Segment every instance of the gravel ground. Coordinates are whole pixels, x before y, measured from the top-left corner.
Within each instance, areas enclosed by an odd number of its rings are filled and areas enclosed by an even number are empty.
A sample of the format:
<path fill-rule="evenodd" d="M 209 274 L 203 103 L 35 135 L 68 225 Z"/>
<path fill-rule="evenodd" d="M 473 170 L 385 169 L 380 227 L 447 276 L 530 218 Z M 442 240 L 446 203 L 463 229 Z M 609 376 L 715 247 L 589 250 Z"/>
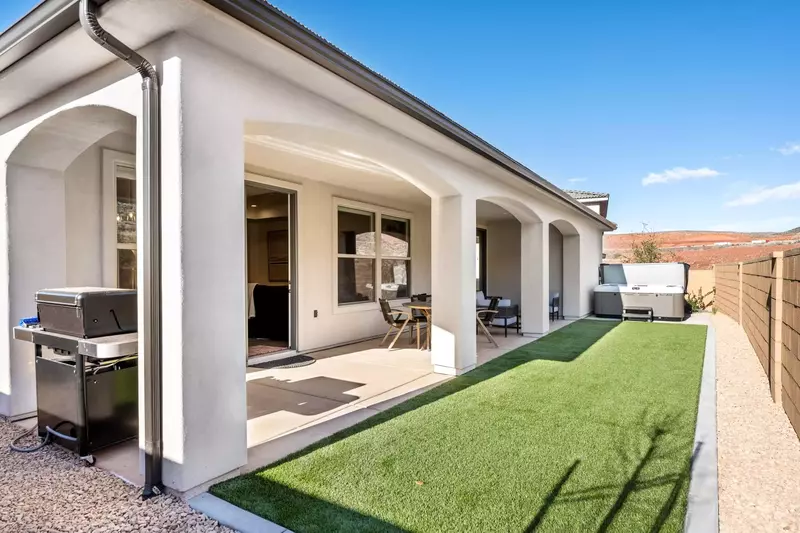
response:
<path fill-rule="evenodd" d="M 717 397 L 720 528 L 721 532 L 800 532 L 800 443 L 783 410 L 771 400 L 767 378 L 741 327 L 731 319 L 717 313 L 712 319 L 716 330 L 717 354 Z"/>
<path fill-rule="evenodd" d="M 67 533 L 168 532 L 228 532 L 232 531 L 205 516 L 192 510 L 182 500 L 169 496 L 162 496 L 143 502 L 138 489 L 100 469 L 86 466 L 73 455 L 55 446 L 47 446 L 43 450 L 29 454 L 11 452 L 7 446 L 13 438 L 22 433 L 24 429 L 0 420 L 0 532 L 26 533 L 61 532 Z M 22 444 L 30 444 L 35 441 L 31 440 Z"/>

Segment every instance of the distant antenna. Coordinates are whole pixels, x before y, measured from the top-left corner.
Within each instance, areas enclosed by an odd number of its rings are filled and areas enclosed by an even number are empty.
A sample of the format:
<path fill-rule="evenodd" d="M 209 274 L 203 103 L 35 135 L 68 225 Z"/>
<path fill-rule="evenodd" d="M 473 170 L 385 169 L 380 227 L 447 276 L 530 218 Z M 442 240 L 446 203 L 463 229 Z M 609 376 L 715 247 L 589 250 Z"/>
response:
<path fill-rule="evenodd" d="M 643 221 L 641 222 L 642 226 L 642 232 L 648 232 L 649 230 L 648 225 L 649 227 L 649 224 Z"/>

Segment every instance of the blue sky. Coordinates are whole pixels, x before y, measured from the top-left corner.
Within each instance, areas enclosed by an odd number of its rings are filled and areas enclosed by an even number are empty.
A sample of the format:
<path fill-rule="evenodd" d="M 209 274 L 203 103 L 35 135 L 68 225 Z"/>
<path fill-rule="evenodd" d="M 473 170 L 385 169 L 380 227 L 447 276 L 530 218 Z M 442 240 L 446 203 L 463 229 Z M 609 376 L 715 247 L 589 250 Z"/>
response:
<path fill-rule="evenodd" d="M 638 231 L 646 221 L 651 229 L 727 229 L 741 231 L 785 230 L 800 225 L 800 96 L 800 1 L 705 0 L 664 2 L 572 0 L 479 2 L 406 0 L 402 2 L 277 0 L 273 3 L 315 31 L 561 187 L 610 192 L 610 217 L 624 231 Z M 0 26 L 7 26 L 37 2 L 5 0 L 0 8 Z"/>

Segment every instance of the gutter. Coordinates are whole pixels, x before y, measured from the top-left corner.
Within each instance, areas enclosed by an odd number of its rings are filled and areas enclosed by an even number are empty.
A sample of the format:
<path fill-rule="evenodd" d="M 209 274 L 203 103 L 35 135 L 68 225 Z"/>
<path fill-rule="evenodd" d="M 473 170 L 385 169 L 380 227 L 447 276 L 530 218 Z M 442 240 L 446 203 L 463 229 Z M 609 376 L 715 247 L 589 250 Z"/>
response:
<path fill-rule="evenodd" d="M 160 185 L 160 101 L 159 78 L 154 66 L 148 61 L 102 28 L 97 18 L 97 5 L 94 0 L 80 0 L 80 25 L 93 40 L 136 70 L 142 77 L 143 110 L 142 119 L 143 141 L 143 230 L 144 240 L 139 244 L 143 259 L 144 343 L 143 364 L 144 368 L 145 458 L 145 484 L 142 497 L 146 499 L 163 493 L 162 472 L 162 459 L 163 455 L 162 436 L 161 323 L 161 252 Z"/>
<path fill-rule="evenodd" d="M 5 70 L 49 41 L 78 22 L 79 18 L 79 0 L 49 0 L 40 3 L 29 13 L 25 17 L 18 21 L 0 35 L 0 79 Z M 109 0 L 94 0 L 97 6 L 104 4 Z"/>
<path fill-rule="evenodd" d="M 447 137 L 465 148 L 542 190 L 556 200 L 588 217 L 609 230 L 615 230 L 617 225 L 585 207 L 560 189 L 540 176 L 432 107 L 361 63 L 263 0 L 203 0 L 209 5 L 281 44 Z M 78 21 L 77 8 L 78 0 L 46 0 L 32 12 L 0 36 L 0 79 L 4 70 Z M 96 0 L 97 5 L 108 0 Z"/>

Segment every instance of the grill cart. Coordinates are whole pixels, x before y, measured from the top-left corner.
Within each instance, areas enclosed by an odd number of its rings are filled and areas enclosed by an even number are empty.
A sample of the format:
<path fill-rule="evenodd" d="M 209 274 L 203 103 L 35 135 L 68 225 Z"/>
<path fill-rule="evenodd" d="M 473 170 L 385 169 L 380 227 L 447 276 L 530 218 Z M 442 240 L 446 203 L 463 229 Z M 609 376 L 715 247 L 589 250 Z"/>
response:
<path fill-rule="evenodd" d="M 38 429 L 39 436 L 73 451 L 91 464 L 95 461 L 92 454 L 97 450 L 138 436 L 138 373 L 137 364 L 138 336 L 136 332 L 136 291 L 80 288 L 41 291 L 36 295 L 39 321 L 14 328 L 14 339 L 33 343 L 35 347 Z"/>

